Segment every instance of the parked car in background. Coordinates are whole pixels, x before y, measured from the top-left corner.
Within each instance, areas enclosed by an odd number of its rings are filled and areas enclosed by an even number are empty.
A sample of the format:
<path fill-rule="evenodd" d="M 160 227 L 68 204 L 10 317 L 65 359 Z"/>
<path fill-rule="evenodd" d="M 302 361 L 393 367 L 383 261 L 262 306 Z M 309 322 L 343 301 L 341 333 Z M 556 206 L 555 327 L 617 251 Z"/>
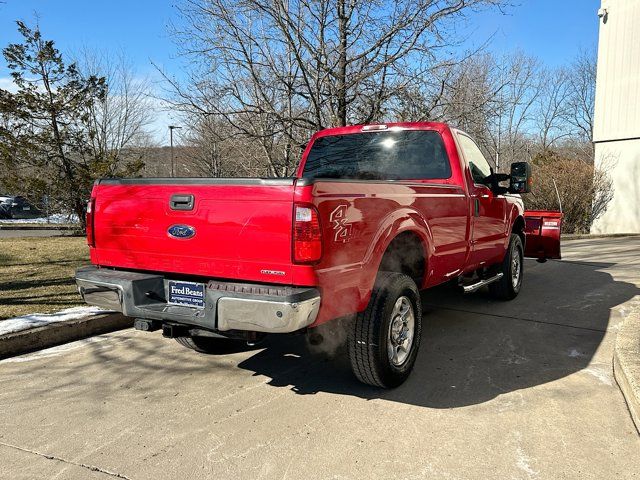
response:
<path fill-rule="evenodd" d="M 0 219 L 25 219 L 36 218 L 42 216 L 42 212 L 30 203 L 23 196 L 0 196 Z"/>

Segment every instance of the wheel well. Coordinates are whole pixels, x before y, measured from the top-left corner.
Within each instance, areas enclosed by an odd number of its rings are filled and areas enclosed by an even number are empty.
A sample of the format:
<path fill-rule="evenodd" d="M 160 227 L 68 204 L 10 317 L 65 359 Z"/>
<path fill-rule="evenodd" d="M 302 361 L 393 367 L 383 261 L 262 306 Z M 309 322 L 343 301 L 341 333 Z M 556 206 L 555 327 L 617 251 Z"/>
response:
<path fill-rule="evenodd" d="M 523 217 L 522 216 L 518 216 L 515 221 L 512 228 L 512 233 L 515 233 L 519 235 L 521 239 L 523 247 L 524 249 L 526 239 L 525 232 L 524 234 L 525 226 L 525 221 Z"/>
<path fill-rule="evenodd" d="M 426 259 L 423 243 L 419 236 L 412 232 L 405 232 L 400 234 L 390 243 L 385 252 L 382 259 L 379 270 L 403 273 L 411 277 L 419 287 L 421 286 L 425 275 Z"/>

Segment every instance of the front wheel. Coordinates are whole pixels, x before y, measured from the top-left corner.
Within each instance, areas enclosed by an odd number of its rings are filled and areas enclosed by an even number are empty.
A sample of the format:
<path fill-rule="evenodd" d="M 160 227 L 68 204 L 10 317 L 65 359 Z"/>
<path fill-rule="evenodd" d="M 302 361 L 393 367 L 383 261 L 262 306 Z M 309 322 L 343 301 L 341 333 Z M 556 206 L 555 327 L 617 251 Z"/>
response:
<path fill-rule="evenodd" d="M 348 341 L 350 362 L 355 375 L 362 383 L 385 388 L 393 388 L 403 383 L 408 377 L 415 363 L 420 343 L 422 326 L 422 307 L 418 289 L 414 281 L 407 275 L 391 272 L 380 272 L 376 281 L 369 304 L 364 312 L 358 313 L 351 328 Z"/>
<path fill-rule="evenodd" d="M 502 300 L 512 300 L 517 296 L 521 288 L 523 279 L 524 251 L 522 240 L 518 234 L 511 234 L 509 245 L 503 261 L 499 266 L 499 270 L 503 275 L 501 279 L 489 285 L 489 291 L 494 298 Z"/>

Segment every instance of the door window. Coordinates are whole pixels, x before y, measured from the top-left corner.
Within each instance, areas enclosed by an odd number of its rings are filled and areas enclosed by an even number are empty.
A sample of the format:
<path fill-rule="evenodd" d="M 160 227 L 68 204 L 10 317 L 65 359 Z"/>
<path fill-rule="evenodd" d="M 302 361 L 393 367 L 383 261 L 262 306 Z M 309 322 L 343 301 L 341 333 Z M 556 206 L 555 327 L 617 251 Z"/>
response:
<path fill-rule="evenodd" d="M 458 134 L 458 139 L 463 152 L 464 156 L 468 163 L 475 184 L 487 184 L 487 179 L 491 174 L 491 167 L 480 150 L 471 138 L 463 134 Z"/>

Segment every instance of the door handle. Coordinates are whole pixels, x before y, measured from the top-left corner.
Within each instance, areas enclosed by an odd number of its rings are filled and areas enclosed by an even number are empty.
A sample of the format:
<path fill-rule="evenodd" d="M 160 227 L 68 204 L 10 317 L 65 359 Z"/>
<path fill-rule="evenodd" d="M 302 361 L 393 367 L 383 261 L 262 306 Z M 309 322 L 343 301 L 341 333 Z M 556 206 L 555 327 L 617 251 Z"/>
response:
<path fill-rule="evenodd" d="M 474 215 L 475 217 L 479 217 L 480 215 L 480 202 L 478 198 L 474 198 Z"/>
<path fill-rule="evenodd" d="M 173 210 L 178 210 L 189 211 L 193 209 L 194 205 L 194 195 L 188 194 L 177 194 L 171 196 L 170 203 L 170 208 Z"/>

